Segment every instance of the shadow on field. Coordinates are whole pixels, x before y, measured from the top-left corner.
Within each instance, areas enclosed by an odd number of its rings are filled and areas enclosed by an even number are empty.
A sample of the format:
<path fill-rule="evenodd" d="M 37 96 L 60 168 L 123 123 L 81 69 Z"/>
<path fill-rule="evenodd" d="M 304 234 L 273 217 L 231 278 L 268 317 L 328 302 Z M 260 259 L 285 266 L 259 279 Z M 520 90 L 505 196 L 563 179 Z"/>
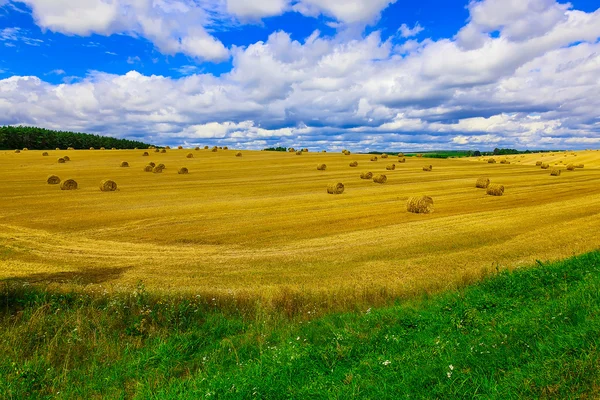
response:
<path fill-rule="evenodd" d="M 124 273 L 134 267 L 131 266 L 126 266 L 128 267 L 112 268 L 93 268 L 76 271 L 72 271 L 51 273 L 36 273 L 25 276 L 16 277 L 0 280 L 0 282 L 20 282 L 39 283 L 43 282 L 48 283 L 71 283 L 83 285 L 92 284 L 96 284 L 119 278 Z"/>

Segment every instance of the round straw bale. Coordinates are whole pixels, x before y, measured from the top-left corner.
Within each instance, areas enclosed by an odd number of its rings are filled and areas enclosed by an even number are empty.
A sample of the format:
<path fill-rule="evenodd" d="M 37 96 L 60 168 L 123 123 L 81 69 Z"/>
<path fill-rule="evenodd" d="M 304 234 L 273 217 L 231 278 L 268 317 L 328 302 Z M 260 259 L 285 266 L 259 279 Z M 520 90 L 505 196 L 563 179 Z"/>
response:
<path fill-rule="evenodd" d="M 138 147 L 134 147 L 134 150 L 138 150 Z"/>
<path fill-rule="evenodd" d="M 369 180 L 373 178 L 373 173 L 371 172 L 364 172 L 360 174 L 360 178 L 363 179 Z"/>
<path fill-rule="evenodd" d="M 218 150 L 218 149 L 216 146 L 212 148 L 212 152 L 217 152 Z"/>
<path fill-rule="evenodd" d="M 396 167 L 395 164 L 389 164 L 386 166 L 386 170 L 395 170 Z"/>
<path fill-rule="evenodd" d="M 377 161 L 378 159 L 378 157 L 376 156 L 374 156 L 370 158 L 370 161 Z"/>
<path fill-rule="evenodd" d="M 144 152 L 143 155 L 144 156 L 149 156 L 149 153 L 148 152 Z"/>
<path fill-rule="evenodd" d="M 205 150 L 209 149 L 209 146 L 205 145 L 204 148 Z"/>
<path fill-rule="evenodd" d="M 566 168 L 567 170 L 571 171 L 575 170 L 575 165 L 573 164 L 568 164 Z"/>
<path fill-rule="evenodd" d="M 498 196 L 502 196 L 504 192 L 504 186 L 499 184 L 490 184 L 487 188 L 486 193 L 489 195 Z"/>
<path fill-rule="evenodd" d="M 49 175 L 47 178 L 47 183 L 50 184 L 58 184 L 61 182 L 60 178 L 56 175 Z"/>
<path fill-rule="evenodd" d="M 90 150 L 95 150 L 95 148 L 94 147 L 90 147 Z"/>
<path fill-rule="evenodd" d="M 381 184 L 383 184 L 387 182 L 387 176 L 382 174 L 381 174 L 373 177 L 373 182 Z"/>
<path fill-rule="evenodd" d="M 155 153 L 159 153 L 161 152 L 166 153 L 166 150 L 162 149 L 162 150 L 157 148 L 155 149 L 154 150 Z"/>
<path fill-rule="evenodd" d="M 61 181 L 60 185 L 60 189 L 63 190 L 75 190 L 79 187 L 78 186 L 77 182 L 73 179 L 67 179 L 63 181 Z"/>
<path fill-rule="evenodd" d="M 302 152 L 309 152 L 308 148 L 304 148 L 303 147 Z"/>
<path fill-rule="evenodd" d="M 200 150 L 200 147 L 197 146 L 193 149 L 197 151 Z"/>
<path fill-rule="evenodd" d="M 399 152 L 397 156 L 400 157 L 404 157 L 404 153 L 400 152 Z"/>
<path fill-rule="evenodd" d="M 161 166 L 157 166 L 153 168 L 152 172 L 155 173 L 161 173 L 163 172 L 163 168 L 159 167 Z"/>
<path fill-rule="evenodd" d="M 407 201 L 407 211 L 414 213 L 420 213 L 425 214 L 433 212 L 433 199 L 428 196 L 422 196 L 418 197 L 410 197 Z"/>
<path fill-rule="evenodd" d="M 223 149 L 224 150 L 228 150 L 228 146 L 224 146 Z"/>
<path fill-rule="evenodd" d="M 578 164 L 574 167 L 579 168 L 584 168 L 584 164 Z"/>
<path fill-rule="evenodd" d="M 326 164 L 318 164 L 317 166 L 317 170 L 322 170 L 322 171 L 326 170 L 327 167 Z"/>
<path fill-rule="evenodd" d="M 327 188 L 327 192 L 330 194 L 342 194 L 344 191 L 344 187 L 343 183 L 330 183 Z"/>
<path fill-rule="evenodd" d="M 129 167 L 129 163 L 126 161 L 122 161 L 120 165 L 122 167 Z"/>
<path fill-rule="evenodd" d="M 19 153 L 22 151 L 18 149 L 17 150 L 16 148 L 15 153 Z"/>
<path fill-rule="evenodd" d="M 384 152 L 381 156 L 382 159 L 384 159 L 388 158 L 388 155 L 385 153 Z"/>
<path fill-rule="evenodd" d="M 167 150 L 171 149 L 170 146 L 165 146 L 164 149 L 168 149 Z"/>
<path fill-rule="evenodd" d="M 100 147 L 100 150 L 105 150 L 105 147 Z"/>
<path fill-rule="evenodd" d="M 427 165 L 429 166 L 424 166 L 423 169 L 423 171 L 432 171 L 432 165 Z"/>
<path fill-rule="evenodd" d="M 156 166 L 162 169 L 166 169 L 166 168 L 165 164 L 161 163 L 160 163 Z"/>
<path fill-rule="evenodd" d="M 401 158 L 397 161 L 400 163 L 405 163 L 406 161 L 407 160 L 403 157 L 404 158 Z"/>
<path fill-rule="evenodd" d="M 561 175 L 561 171 L 562 170 L 558 169 L 555 168 L 551 170 L 551 176 L 559 176 Z"/>
<path fill-rule="evenodd" d="M 183 149 L 183 146 L 178 146 L 178 149 Z"/>
<path fill-rule="evenodd" d="M 537 166 L 541 166 L 542 165 L 542 161 L 537 161 L 535 165 Z"/>
<path fill-rule="evenodd" d="M 542 163 L 541 168 L 543 169 L 547 169 L 551 166 L 547 163 Z"/>
<path fill-rule="evenodd" d="M 114 147 L 112 147 L 111 150 L 118 150 Z"/>
<path fill-rule="evenodd" d="M 59 163 L 65 163 L 65 159 L 63 158 L 58 158 L 57 161 Z"/>
<path fill-rule="evenodd" d="M 48 152 L 44 152 L 43 151 L 42 156 L 49 156 L 49 153 Z"/>
<path fill-rule="evenodd" d="M 423 154 L 419 154 L 421 153 L 417 154 L 418 159 L 419 158 L 422 158 L 423 156 Z"/>
<path fill-rule="evenodd" d="M 148 165 L 149 165 L 153 168 L 157 165 L 153 162 L 149 162 Z"/>
<path fill-rule="evenodd" d="M 326 150 L 322 150 L 322 153 L 326 153 L 328 151 Z"/>
<path fill-rule="evenodd" d="M 479 188 L 486 188 L 488 187 L 490 183 L 490 179 L 486 177 L 479 177 L 476 182 L 476 187 Z"/>
<path fill-rule="evenodd" d="M 70 161 L 70 157 L 68 156 L 63 156 L 62 158 L 66 161 Z"/>
<path fill-rule="evenodd" d="M 153 149 L 156 147 L 152 146 L 148 146 L 148 149 Z"/>
<path fill-rule="evenodd" d="M 223 147 L 221 146 L 219 146 L 218 149 L 223 149 Z"/>
<path fill-rule="evenodd" d="M 289 152 L 291 153 L 296 152 L 295 148 L 291 147 L 288 149 L 288 153 Z"/>
<path fill-rule="evenodd" d="M 28 149 L 29 148 L 25 147 L 24 146 L 23 151 L 28 151 Z"/>
<path fill-rule="evenodd" d="M 242 153 L 241 152 L 237 152 L 235 156 L 238 157 L 242 157 Z"/>
<path fill-rule="evenodd" d="M 493 164 L 491 163 L 496 163 L 496 160 L 493 158 L 489 158 L 487 162 Z"/>
<path fill-rule="evenodd" d="M 303 151 L 296 151 L 296 153 L 294 154 L 298 155 L 302 155 Z"/>
<path fill-rule="evenodd" d="M 188 174 L 189 172 L 188 168 L 184 167 L 183 167 L 178 170 L 178 174 Z"/>
<path fill-rule="evenodd" d="M 68 147 L 67 150 L 74 150 L 74 148 L 72 147 Z"/>
<path fill-rule="evenodd" d="M 146 165 L 144 168 L 144 172 L 152 172 L 154 167 L 151 165 Z"/>
<path fill-rule="evenodd" d="M 106 179 L 108 180 L 102 180 L 100 183 L 100 190 L 104 192 L 111 191 L 116 191 L 117 189 L 117 183 L 112 180 Z"/>
<path fill-rule="evenodd" d="M 58 151 L 61 149 L 58 147 L 54 149 L 57 151 Z"/>
<path fill-rule="evenodd" d="M 358 166 L 358 162 L 357 161 L 353 161 L 348 165 L 351 167 L 356 167 Z"/>
<path fill-rule="evenodd" d="M 188 153 L 186 156 L 186 158 L 192 158 L 195 156 L 191 153 Z"/>

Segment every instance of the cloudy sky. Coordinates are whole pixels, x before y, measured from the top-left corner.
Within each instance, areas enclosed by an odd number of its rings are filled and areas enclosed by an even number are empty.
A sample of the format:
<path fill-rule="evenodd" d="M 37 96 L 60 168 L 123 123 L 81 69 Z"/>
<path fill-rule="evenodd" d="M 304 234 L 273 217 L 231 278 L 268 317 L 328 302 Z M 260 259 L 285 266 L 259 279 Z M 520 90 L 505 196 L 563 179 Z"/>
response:
<path fill-rule="evenodd" d="M 297 147 L 362 150 L 492 149 L 496 147 L 576 149 L 600 146 L 600 0 L 574 0 L 569 3 L 541 0 L 195 0 L 0 0 L 0 125 L 22 124 L 140 139 L 159 145 L 217 144 L 256 149 L 277 145 Z"/>

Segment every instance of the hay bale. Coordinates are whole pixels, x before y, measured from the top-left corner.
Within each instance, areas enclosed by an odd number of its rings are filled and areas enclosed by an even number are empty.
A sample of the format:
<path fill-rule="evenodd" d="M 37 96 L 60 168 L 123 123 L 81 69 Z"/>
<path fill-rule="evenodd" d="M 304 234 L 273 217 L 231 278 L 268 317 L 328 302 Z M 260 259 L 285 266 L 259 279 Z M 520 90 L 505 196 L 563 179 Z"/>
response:
<path fill-rule="evenodd" d="M 489 158 L 487 162 L 491 164 L 496 163 L 496 160 L 493 158 Z"/>
<path fill-rule="evenodd" d="M 112 147 L 111 150 L 118 150 L 114 147 Z"/>
<path fill-rule="evenodd" d="M 288 152 L 292 153 L 296 152 L 296 149 L 292 147 L 291 146 L 288 150 Z"/>
<path fill-rule="evenodd" d="M 241 152 L 237 152 L 235 156 L 238 157 L 242 157 L 242 153 Z"/>
<path fill-rule="evenodd" d="M 343 183 L 330 183 L 327 188 L 327 192 L 330 194 L 341 194 L 343 193 L 345 188 L 344 187 Z"/>
<path fill-rule="evenodd" d="M 419 158 L 422 158 L 423 156 L 423 154 L 419 154 L 421 153 L 417 154 L 418 159 Z"/>
<path fill-rule="evenodd" d="M 165 164 L 161 163 L 160 162 L 157 166 L 157 167 L 162 169 L 166 169 L 166 168 Z"/>
<path fill-rule="evenodd" d="M 62 158 L 66 161 L 70 161 L 70 157 L 68 156 L 63 156 Z"/>
<path fill-rule="evenodd" d="M 153 149 L 156 147 L 152 146 L 148 146 L 148 149 Z"/>
<path fill-rule="evenodd" d="M 149 156 L 149 153 L 148 152 L 144 152 L 143 155 L 144 156 Z"/>
<path fill-rule="evenodd" d="M 406 159 L 405 158 L 401 158 L 397 161 L 400 163 L 405 163 L 406 161 Z"/>
<path fill-rule="evenodd" d="M 317 170 L 321 170 L 322 171 L 326 170 L 327 167 L 326 164 L 318 164 L 317 166 Z"/>
<path fill-rule="evenodd" d="M 170 146 L 165 146 L 164 149 L 170 150 L 171 149 Z"/>
<path fill-rule="evenodd" d="M 65 163 L 65 159 L 63 158 L 58 158 L 57 161 L 59 163 Z"/>
<path fill-rule="evenodd" d="M 191 153 L 188 153 L 186 156 L 186 158 L 192 158 L 195 156 Z"/>
<path fill-rule="evenodd" d="M 120 165 L 120 167 L 129 167 L 129 163 L 125 161 L 122 161 Z"/>
<path fill-rule="evenodd" d="M 547 163 L 542 163 L 541 168 L 543 169 L 547 169 L 551 166 Z"/>
<path fill-rule="evenodd" d="M 104 147 L 100 147 L 100 150 L 105 150 L 105 148 Z"/>
<path fill-rule="evenodd" d="M 583 169 L 584 168 L 584 164 L 578 164 L 574 167 Z"/>
<path fill-rule="evenodd" d="M 189 172 L 189 170 L 185 167 L 183 167 L 178 170 L 178 174 L 188 174 Z"/>
<path fill-rule="evenodd" d="M 74 150 L 74 148 L 72 147 L 68 147 L 67 150 Z M 102 147 L 102 149 L 103 149 L 103 148 Z"/>
<path fill-rule="evenodd" d="M 298 155 L 302 155 L 303 153 L 303 151 L 296 151 L 296 153 L 294 154 Z"/>
<path fill-rule="evenodd" d="M 224 146 L 223 149 L 224 150 L 228 150 L 228 146 Z"/>
<path fill-rule="evenodd" d="M 28 149 L 29 148 L 25 147 L 24 146 L 23 151 L 28 151 Z"/>
<path fill-rule="evenodd" d="M 491 184 L 487 187 L 486 194 L 494 196 L 502 196 L 504 192 L 504 186 L 499 184 Z"/>
<path fill-rule="evenodd" d="M 384 152 L 381 156 L 382 159 L 384 159 L 388 158 L 388 155 L 385 153 Z"/>
<path fill-rule="evenodd" d="M 373 178 L 373 173 L 371 172 L 364 172 L 360 174 L 360 178 L 363 179 L 369 180 Z"/>
<path fill-rule="evenodd" d="M 428 165 L 430 166 L 425 166 L 423 167 L 423 171 L 432 171 L 432 165 Z"/>
<path fill-rule="evenodd" d="M 18 149 L 17 150 L 16 148 L 15 153 L 19 153 L 22 151 Z"/>
<path fill-rule="evenodd" d="M 358 166 L 358 162 L 356 161 L 354 161 L 350 163 L 349 166 L 352 167 L 356 167 Z"/>
<path fill-rule="evenodd" d="M 217 148 L 222 150 L 223 148 L 224 147 L 220 146 Z"/>
<path fill-rule="evenodd" d="M 58 147 L 54 149 L 57 151 L 58 151 L 61 149 Z"/>
<path fill-rule="evenodd" d="M 148 165 L 149 165 L 153 168 L 157 165 L 153 162 L 149 162 Z"/>
<path fill-rule="evenodd" d="M 204 146 L 205 151 L 206 150 L 209 149 L 209 146 L 205 145 L 207 146 Z"/>
<path fill-rule="evenodd" d="M 428 196 L 422 196 L 418 197 L 410 197 L 407 201 L 407 212 L 427 214 L 433 212 L 433 199 Z"/>
<path fill-rule="evenodd" d="M 218 150 L 219 149 L 215 146 L 216 147 L 213 147 L 211 151 L 213 152 L 217 152 Z"/>
<path fill-rule="evenodd" d="M 396 167 L 395 164 L 389 164 L 386 166 L 386 170 L 391 170 L 389 171 L 395 170 Z"/>
<path fill-rule="evenodd" d="M 542 161 L 537 161 L 535 165 L 537 166 L 541 166 L 542 165 Z"/>
<path fill-rule="evenodd" d="M 322 153 L 326 153 L 328 151 L 326 150 L 322 150 Z"/>
<path fill-rule="evenodd" d="M 112 191 L 116 191 L 117 189 L 117 183 L 112 180 L 106 179 L 108 180 L 102 180 L 100 183 L 100 190 L 104 192 Z"/>
<path fill-rule="evenodd" d="M 566 169 L 570 171 L 574 171 L 575 169 L 575 165 L 573 164 L 568 164 L 566 168 Z"/>
<path fill-rule="evenodd" d="M 49 175 L 47 178 L 47 183 L 50 184 L 60 184 L 61 181 L 59 177 L 55 175 Z"/>
<path fill-rule="evenodd" d="M 48 152 L 44 152 L 43 151 L 42 156 L 49 156 L 49 153 Z"/>
<path fill-rule="evenodd" d="M 373 177 L 373 182 L 381 184 L 383 184 L 387 182 L 387 176 L 382 174 L 381 174 Z"/>
<path fill-rule="evenodd" d="M 79 187 L 78 186 L 77 182 L 73 179 L 67 179 L 63 181 L 61 181 L 60 185 L 60 189 L 63 190 L 75 190 Z"/>
<path fill-rule="evenodd" d="M 95 148 L 94 147 L 90 147 L 89 150 L 95 150 Z"/>
<path fill-rule="evenodd" d="M 200 149 L 200 147 L 196 146 L 194 149 L 194 150 L 199 151 Z"/>
<path fill-rule="evenodd" d="M 397 156 L 400 158 L 403 157 L 405 157 L 404 153 L 400 152 L 399 152 Z"/>
<path fill-rule="evenodd" d="M 151 165 L 146 165 L 144 168 L 144 172 L 152 172 L 154 167 Z"/>
<path fill-rule="evenodd" d="M 551 170 L 551 174 L 549 175 L 554 176 L 559 176 L 561 175 L 561 171 L 562 170 L 558 169 L 555 168 Z"/>
<path fill-rule="evenodd" d="M 378 161 L 378 157 L 376 156 L 374 156 L 370 158 L 370 161 Z"/>
<path fill-rule="evenodd" d="M 180 150 L 183 149 L 183 146 L 178 146 L 179 151 Z"/>
<path fill-rule="evenodd" d="M 490 184 L 490 179 L 486 177 L 479 177 L 476 182 L 476 188 L 487 188 Z"/>
<path fill-rule="evenodd" d="M 500 161 L 500 164 L 510 164 L 510 162 L 506 159 L 504 159 Z"/>
<path fill-rule="evenodd" d="M 304 148 L 303 147 L 302 152 L 309 152 L 308 148 Z"/>
<path fill-rule="evenodd" d="M 158 149 L 154 149 L 154 152 L 157 153 L 163 152 L 166 153 L 166 150 L 162 149 L 163 150 L 156 148 Z"/>
<path fill-rule="evenodd" d="M 163 168 L 159 167 L 161 166 L 157 166 L 153 168 L 152 172 L 155 173 L 161 173 L 163 172 Z"/>

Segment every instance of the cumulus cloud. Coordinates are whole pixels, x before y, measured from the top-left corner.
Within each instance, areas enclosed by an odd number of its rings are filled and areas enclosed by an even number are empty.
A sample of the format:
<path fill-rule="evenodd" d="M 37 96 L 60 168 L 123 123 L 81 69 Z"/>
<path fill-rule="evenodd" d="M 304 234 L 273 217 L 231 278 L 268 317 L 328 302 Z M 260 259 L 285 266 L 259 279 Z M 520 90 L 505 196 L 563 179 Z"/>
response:
<path fill-rule="evenodd" d="M 526 12 L 516 1 L 514 10 L 496 16 L 496 0 L 487 0 L 470 4 L 471 19 L 455 38 L 417 41 L 409 40 L 400 48 L 376 32 L 361 38 L 350 39 L 344 35 L 323 38 L 317 30 L 303 41 L 294 41 L 286 31 L 275 32 L 265 41 L 231 49 L 233 69 L 216 77 L 183 67 L 180 78 L 146 76 L 134 71 L 121 75 L 93 72 L 82 80 L 54 85 L 35 77 L 14 76 L 0 81 L 0 124 L 32 124 L 55 128 L 106 133 L 117 127 L 123 136 L 140 137 L 157 144 L 198 144 L 227 143 L 237 147 L 263 147 L 276 144 L 314 148 L 389 149 L 489 148 L 497 146 L 516 146 L 522 148 L 559 147 L 583 147 L 600 142 L 599 96 L 600 88 L 600 11 L 584 13 L 554 2 L 529 0 Z M 534 12 L 544 16 L 550 10 L 552 25 L 542 24 L 525 32 L 513 24 Z M 461 34 L 465 32 L 479 39 L 466 46 Z M 555 16 L 556 10 L 562 10 L 561 18 Z"/>
<path fill-rule="evenodd" d="M 406 24 L 402 24 L 398 30 L 398 33 L 399 31 L 401 37 L 406 38 L 413 37 L 417 35 L 425 29 L 417 22 L 413 28 L 409 28 Z"/>

